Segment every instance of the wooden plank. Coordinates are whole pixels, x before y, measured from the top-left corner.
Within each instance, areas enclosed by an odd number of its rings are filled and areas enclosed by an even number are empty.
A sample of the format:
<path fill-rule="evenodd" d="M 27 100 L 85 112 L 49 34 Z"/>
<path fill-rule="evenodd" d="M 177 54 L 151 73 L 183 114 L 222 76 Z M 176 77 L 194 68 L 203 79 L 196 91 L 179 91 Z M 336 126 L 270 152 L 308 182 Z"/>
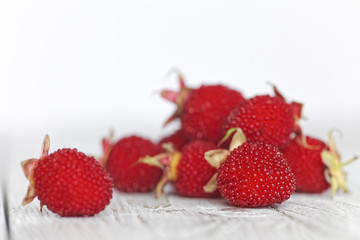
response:
<path fill-rule="evenodd" d="M 45 209 L 40 213 L 39 208 L 39 202 L 36 201 L 25 207 L 19 205 L 19 197 L 13 198 L 11 213 L 11 219 L 12 231 L 14 239 L 132 239 L 182 239 L 186 238 L 199 239 L 312 239 L 359 239 L 360 235 L 358 228 L 360 224 L 360 194 L 340 195 L 333 200 L 329 199 L 329 192 L 321 195 L 295 194 L 285 203 L 265 208 L 253 209 L 232 207 L 221 199 L 198 199 L 184 198 L 171 194 L 158 200 L 154 198 L 153 194 L 126 194 L 116 192 L 110 206 L 103 212 L 93 217 L 85 218 L 61 218 Z"/>
<path fill-rule="evenodd" d="M 2 198 L 3 200 L 2 190 L 1 183 L 0 185 L 0 239 L 5 239 L 6 237 L 5 219 L 4 215 L 3 206 L 3 202 Z"/>
<path fill-rule="evenodd" d="M 43 212 L 39 212 L 39 201 L 37 200 L 24 207 L 20 204 L 26 191 L 27 181 L 23 175 L 19 163 L 22 160 L 38 154 L 39 145 L 37 141 L 30 141 L 26 139 L 18 138 L 16 146 L 22 146 L 23 151 L 12 151 L 9 181 L 10 214 L 13 239 L 18 240 L 64 239 L 68 240 L 83 239 L 91 240 L 100 239 L 213 239 L 265 239 L 269 240 L 296 239 L 336 239 L 347 240 L 360 239 L 360 232 L 358 228 L 360 224 L 360 186 L 359 163 L 347 168 L 349 179 L 349 188 L 354 191 L 348 194 L 339 193 L 332 200 L 328 191 L 322 194 L 295 194 L 287 201 L 282 204 L 264 208 L 255 209 L 231 207 L 222 199 L 198 199 L 184 198 L 174 195 L 170 189 L 170 194 L 158 200 L 154 198 L 153 194 L 128 194 L 116 192 L 109 206 L 102 212 L 94 217 L 86 218 L 62 218 L 50 212 L 45 207 Z M 353 153 L 352 149 L 343 152 Z"/>
<path fill-rule="evenodd" d="M 6 189 L 8 178 L 9 166 L 10 164 L 6 161 L 9 161 L 10 157 L 10 144 L 9 129 L 4 126 L 3 126 L 0 121 L 0 147 L 1 145 L 0 152 L 0 239 L 7 239 L 7 225 L 5 219 L 4 206 L 6 206 L 7 205 L 3 202 L 8 200 L 6 199 L 5 198 L 5 193 L 4 193 Z"/>

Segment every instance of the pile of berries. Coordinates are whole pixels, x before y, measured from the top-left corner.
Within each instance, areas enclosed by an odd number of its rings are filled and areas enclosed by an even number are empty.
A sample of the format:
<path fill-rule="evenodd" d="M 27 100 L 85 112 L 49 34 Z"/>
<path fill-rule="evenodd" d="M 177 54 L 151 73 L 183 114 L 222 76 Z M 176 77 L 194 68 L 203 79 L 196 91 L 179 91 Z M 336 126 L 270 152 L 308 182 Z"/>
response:
<path fill-rule="evenodd" d="M 345 177 L 342 167 L 356 158 L 342 164 L 330 132 L 328 143 L 304 134 L 299 124 L 301 118 L 302 104 L 295 102 L 288 102 L 274 86 L 274 95 L 260 95 L 247 99 L 238 91 L 222 85 L 203 85 L 195 89 L 187 87 L 179 73 L 180 91 L 163 90 L 161 94 L 163 98 L 176 104 L 176 110 L 166 122 L 165 126 L 178 118 L 181 122 L 181 128 L 155 143 L 140 136 L 128 136 L 114 142 L 112 136 L 102 139 L 104 154 L 97 160 L 74 149 L 61 149 L 49 155 L 50 140 L 47 135 L 44 140 L 40 158 L 27 160 L 22 163 L 23 170 L 30 183 L 23 205 L 28 204 L 37 196 L 41 205 L 62 216 L 92 216 L 103 210 L 109 203 L 112 197 L 113 187 L 119 191 L 130 193 L 155 191 L 157 197 L 161 196 L 165 184 L 172 183 L 178 195 L 198 198 L 223 197 L 232 205 L 242 207 L 262 207 L 286 201 L 295 191 L 309 193 L 320 193 L 331 187 L 331 197 L 339 188 L 347 192 Z"/>

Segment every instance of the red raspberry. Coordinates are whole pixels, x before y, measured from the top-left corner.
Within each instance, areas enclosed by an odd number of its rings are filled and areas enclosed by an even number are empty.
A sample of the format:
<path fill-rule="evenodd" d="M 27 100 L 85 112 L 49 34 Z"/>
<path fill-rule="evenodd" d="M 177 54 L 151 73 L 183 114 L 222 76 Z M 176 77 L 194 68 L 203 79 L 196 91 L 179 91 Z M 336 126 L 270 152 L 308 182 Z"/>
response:
<path fill-rule="evenodd" d="M 315 193 L 320 193 L 331 186 L 331 195 L 333 196 L 336 191 L 340 188 L 346 192 L 347 190 L 345 175 L 342 169 L 342 167 L 348 164 L 356 159 L 356 157 L 349 161 L 344 163 L 340 163 L 340 156 L 337 151 L 331 133 L 329 135 L 329 147 L 321 140 L 315 138 L 298 136 L 291 140 L 287 146 L 283 151 L 286 158 L 289 164 L 292 168 L 296 179 L 296 190 L 300 192 Z M 325 176 L 327 175 L 331 184 L 329 184 Z"/>
<path fill-rule="evenodd" d="M 283 151 L 288 163 L 292 168 L 295 175 L 296 181 L 296 191 L 300 192 L 319 193 L 329 188 L 330 186 L 325 177 L 325 171 L 326 167 L 321 158 L 321 152 L 324 150 L 328 150 L 328 148 L 324 142 L 314 138 L 310 137 L 306 137 L 306 141 L 309 147 L 305 147 L 298 138 L 292 139 L 288 145 Z"/>
<path fill-rule="evenodd" d="M 194 140 L 184 146 L 181 152 L 178 151 L 172 148 L 164 149 L 167 151 L 152 157 L 147 157 L 139 159 L 139 161 L 163 169 L 163 175 L 156 187 L 156 196 L 160 198 L 164 185 L 170 182 L 174 183 L 176 192 L 181 196 L 194 197 L 209 197 L 220 196 L 218 191 L 205 192 L 203 187 L 216 172 L 216 168 L 212 167 L 204 158 L 204 153 L 217 147 L 214 144 L 200 140 Z"/>
<path fill-rule="evenodd" d="M 280 203 L 288 199 L 295 190 L 295 178 L 282 153 L 279 152 L 278 148 L 268 145 L 260 143 L 253 143 L 245 142 L 240 146 L 231 151 L 224 162 L 219 166 L 217 178 L 217 186 L 222 196 L 233 205 L 243 207 L 261 207 L 270 205 L 276 203 Z"/>
<path fill-rule="evenodd" d="M 22 163 L 24 172 L 30 183 L 28 192 L 23 202 L 23 206 L 29 203 L 37 196 L 42 206 L 46 205 L 48 209 L 62 216 L 91 216 L 103 210 L 109 203 L 112 196 L 112 181 L 109 175 L 94 157 L 90 157 L 74 149 L 60 149 L 48 156 L 49 146 L 49 138 L 47 134 L 44 140 L 42 154 L 40 159 L 30 159 Z"/>
<path fill-rule="evenodd" d="M 216 172 L 216 168 L 212 167 L 206 160 L 204 157 L 205 152 L 217 148 L 216 145 L 202 141 L 198 140 L 189 143 L 183 148 L 182 152 L 182 156 L 177 167 L 177 178 L 175 182 L 175 186 L 176 192 L 180 195 L 190 197 L 214 197 L 219 196 L 219 192 L 217 191 L 206 193 L 203 188 L 210 179 Z"/>
<path fill-rule="evenodd" d="M 117 190 L 125 192 L 145 192 L 152 191 L 155 187 L 161 176 L 161 169 L 141 163 L 136 164 L 139 158 L 146 156 L 153 156 L 161 152 L 161 147 L 147 139 L 137 136 L 130 136 L 121 139 L 112 146 L 104 139 L 103 143 L 105 155 L 103 163 L 113 179 L 115 187 Z"/>
<path fill-rule="evenodd" d="M 212 142 L 218 142 L 221 137 L 221 126 L 223 121 L 231 110 L 234 107 L 245 100 L 241 93 L 222 85 L 203 85 L 197 89 L 191 89 L 186 87 L 180 74 L 179 73 L 180 85 L 180 91 L 176 92 L 167 90 L 162 91 L 162 97 L 177 104 L 177 111 L 169 118 L 165 124 L 178 117 L 181 119 L 182 131 L 189 139 L 201 139 Z"/>
<path fill-rule="evenodd" d="M 277 96 L 273 97 L 266 95 L 262 96 L 256 96 L 240 104 L 231 111 L 225 120 L 222 126 L 223 135 L 231 128 L 237 127 L 242 129 L 246 137 L 249 142 L 261 142 L 277 146 L 285 146 L 290 139 L 290 135 L 297 128 L 295 114 L 292 106 L 288 104 L 281 98 Z"/>
<path fill-rule="evenodd" d="M 246 138 L 243 132 L 240 128 L 232 128 L 226 134 L 222 141 L 225 141 L 233 134 L 231 142 L 229 146 L 229 150 L 222 149 L 212 150 L 205 153 L 206 160 L 213 166 L 219 169 L 217 172 L 204 187 L 205 192 L 210 192 L 218 188 L 222 196 L 235 206 L 246 207 L 261 207 L 276 203 L 280 203 L 288 199 L 295 190 L 295 178 L 283 155 L 277 148 L 267 144 L 246 142 Z"/>

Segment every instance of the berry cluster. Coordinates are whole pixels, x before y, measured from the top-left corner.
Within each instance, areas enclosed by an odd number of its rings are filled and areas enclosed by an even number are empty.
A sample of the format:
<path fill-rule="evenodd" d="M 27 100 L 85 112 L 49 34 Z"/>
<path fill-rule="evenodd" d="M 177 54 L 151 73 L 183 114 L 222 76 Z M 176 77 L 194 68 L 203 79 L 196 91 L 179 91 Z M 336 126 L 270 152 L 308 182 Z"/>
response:
<path fill-rule="evenodd" d="M 341 163 L 330 132 L 328 144 L 318 139 L 304 135 L 299 124 L 301 117 L 302 104 L 295 102 L 288 102 L 274 86 L 274 96 L 261 95 L 246 99 L 240 92 L 223 85 L 203 85 L 196 89 L 187 87 L 179 73 L 180 91 L 165 90 L 161 92 L 163 98 L 176 104 L 177 109 L 165 123 L 165 126 L 178 118 L 181 122 L 181 128 L 155 143 L 140 136 L 128 136 L 114 142 L 111 136 L 102 140 L 104 154 L 98 161 L 74 149 L 61 149 L 49 155 L 50 139 L 45 137 L 40 158 L 27 160 L 22 163 L 23 170 L 30 183 L 23 205 L 28 204 L 37 196 L 41 205 L 62 216 L 91 216 L 103 210 L 110 202 L 113 187 L 121 192 L 147 192 L 155 190 L 156 196 L 161 197 L 164 185 L 171 182 L 177 194 L 188 197 L 223 197 L 232 205 L 243 207 L 261 207 L 285 201 L 295 192 L 319 193 L 331 187 L 331 196 L 340 188 L 346 192 L 347 188 L 342 167 L 355 159 Z"/>

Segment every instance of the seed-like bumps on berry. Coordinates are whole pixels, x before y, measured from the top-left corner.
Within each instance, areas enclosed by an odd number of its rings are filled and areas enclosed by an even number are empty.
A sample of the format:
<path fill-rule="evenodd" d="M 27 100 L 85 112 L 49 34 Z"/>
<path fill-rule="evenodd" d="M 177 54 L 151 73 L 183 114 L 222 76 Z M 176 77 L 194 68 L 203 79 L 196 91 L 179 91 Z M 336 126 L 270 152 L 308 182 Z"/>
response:
<path fill-rule="evenodd" d="M 231 151 L 224 162 L 220 166 L 217 173 L 217 186 L 222 196 L 233 205 L 243 207 L 261 207 L 286 201 L 295 190 L 295 179 L 291 169 L 287 163 L 282 153 L 275 147 L 266 144 L 245 142 L 240 146 Z"/>
<path fill-rule="evenodd" d="M 181 118 L 182 130 L 185 135 L 193 139 L 202 139 L 213 142 L 217 142 L 222 138 L 221 128 L 223 121 L 231 110 L 240 103 L 245 100 L 239 91 L 234 90 L 222 85 L 202 85 L 200 88 L 193 90 L 184 106 L 184 111 Z"/>
<path fill-rule="evenodd" d="M 256 96 L 236 106 L 228 115 L 222 126 L 222 131 L 224 135 L 230 129 L 236 127 L 241 128 L 249 142 L 260 142 L 269 144 L 280 147 L 285 146 L 290 140 L 290 136 L 296 128 L 296 120 L 292 105 L 286 103 L 281 97 L 276 96 L 272 97 L 268 95 L 263 95 L 261 96 Z"/>
<path fill-rule="evenodd" d="M 328 149 L 327 145 L 322 141 L 318 139 L 311 137 L 306 137 L 306 145 L 304 145 L 300 138 L 293 138 L 287 146 L 283 151 L 289 165 L 291 166 L 296 179 L 296 191 L 300 192 L 313 193 L 320 193 L 325 190 L 329 188 L 330 186 L 325 177 L 325 172 L 326 166 L 323 162 L 321 156 L 321 152 Z"/>
<path fill-rule="evenodd" d="M 182 132 L 190 139 L 201 139 L 203 140 L 217 143 L 221 138 L 221 127 L 222 123 L 230 111 L 237 105 L 245 100 L 241 93 L 235 90 L 229 88 L 223 85 L 203 85 L 196 89 L 192 89 L 185 86 L 182 76 L 179 74 L 180 89 L 178 93 L 170 90 L 166 90 L 162 91 L 162 97 L 176 104 L 177 105 L 177 109 L 173 115 L 166 121 L 165 125 L 176 118 L 180 118 L 182 127 Z"/>
<path fill-rule="evenodd" d="M 177 166 L 177 178 L 174 185 L 177 193 L 182 196 L 193 197 L 215 197 L 219 196 L 219 191 L 209 192 L 211 193 L 204 192 L 204 187 L 211 177 L 215 174 L 217 170 L 212 166 L 208 163 L 204 157 L 205 152 L 218 148 L 214 144 L 198 140 L 191 142 L 184 146 L 181 158 Z"/>
<path fill-rule="evenodd" d="M 109 204 L 112 197 L 112 181 L 109 175 L 106 171 L 94 157 L 90 157 L 74 149 L 61 149 L 51 154 L 48 154 L 49 148 L 49 138 L 46 136 L 44 141 L 42 155 L 39 159 L 30 159 L 22 163 L 25 175 L 29 179 L 30 183 L 27 195 L 23 202 L 23 206 L 29 203 L 37 196 L 42 206 L 46 205 L 49 210 L 60 215 L 65 217 L 72 216 L 91 216 L 100 212 Z"/>
<path fill-rule="evenodd" d="M 105 167 L 113 179 L 115 188 L 120 191 L 127 192 L 145 192 L 152 191 L 155 187 L 161 176 L 162 171 L 159 168 L 142 163 L 138 163 L 139 158 L 147 156 L 153 156 L 160 153 L 162 150 L 160 146 L 147 139 L 135 135 L 127 137 L 121 139 L 111 147 L 107 159 L 104 160 Z"/>

